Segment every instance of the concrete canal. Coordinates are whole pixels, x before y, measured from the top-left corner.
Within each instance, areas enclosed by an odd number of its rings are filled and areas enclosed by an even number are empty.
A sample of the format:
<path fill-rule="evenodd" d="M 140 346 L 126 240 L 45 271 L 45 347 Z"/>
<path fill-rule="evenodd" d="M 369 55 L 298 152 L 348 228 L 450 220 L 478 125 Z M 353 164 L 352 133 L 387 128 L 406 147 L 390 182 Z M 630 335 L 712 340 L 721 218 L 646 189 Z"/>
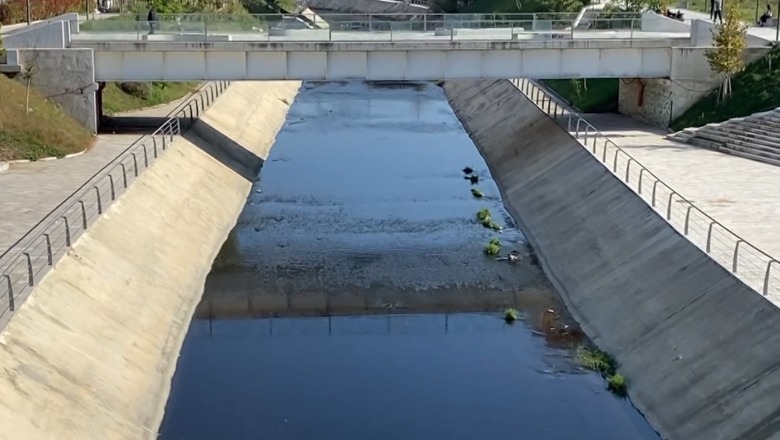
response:
<path fill-rule="evenodd" d="M 348 83 L 304 83 L 234 230 L 218 258 L 183 347 L 160 435 L 167 440 L 216 439 L 470 439 L 500 437 L 540 439 L 646 440 L 659 438 L 628 400 L 611 395 L 600 375 L 581 369 L 573 353 L 585 341 L 561 305 L 522 234 L 504 210 L 499 192 L 484 162 L 454 114 L 440 88 L 431 83 Z M 491 238 L 500 239 L 502 256 L 516 250 L 520 258 L 514 265 L 483 253 Z M 481 209 L 488 209 L 501 232 L 483 227 L 475 217 Z M 501 320 L 505 306 L 520 310 L 521 319 L 512 326 Z M 465 179 L 464 167 L 473 168 L 476 182 Z"/>

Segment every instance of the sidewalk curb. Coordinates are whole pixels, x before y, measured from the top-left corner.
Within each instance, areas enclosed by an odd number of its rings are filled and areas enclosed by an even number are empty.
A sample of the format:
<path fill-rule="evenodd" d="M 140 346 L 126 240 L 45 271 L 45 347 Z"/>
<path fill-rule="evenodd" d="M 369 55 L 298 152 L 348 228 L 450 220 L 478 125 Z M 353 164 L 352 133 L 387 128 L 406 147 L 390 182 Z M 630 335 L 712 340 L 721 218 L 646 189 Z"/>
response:
<path fill-rule="evenodd" d="M 67 159 L 80 156 L 86 153 L 89 149 L 89 147 L 81 151 L 74 153 L 66 155 L 62 157 L 51 156 L 37 159 L 36 160 L 24 159 L 5 161 L 0 161 L 0 173 L 7 171 L 10 167 L 10 165 L 31 163 L 35 162 L 48 161 Z"/>

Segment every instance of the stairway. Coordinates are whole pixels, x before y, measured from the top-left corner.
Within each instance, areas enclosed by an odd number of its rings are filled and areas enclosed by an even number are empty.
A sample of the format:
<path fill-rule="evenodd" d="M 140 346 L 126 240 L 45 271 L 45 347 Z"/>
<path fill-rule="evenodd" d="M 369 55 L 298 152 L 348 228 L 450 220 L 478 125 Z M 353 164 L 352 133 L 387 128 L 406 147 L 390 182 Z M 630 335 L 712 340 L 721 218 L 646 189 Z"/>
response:
<path fill-rule="evenodd" d="M 722 123 L 706 125 L 702 127 L 685 129 L 669 136 L 671 140 L 707 148 L 745 158 L 780 166 L 780 108 L 766 112 L 758 113 L 747 117 L 731 119 Z"/>

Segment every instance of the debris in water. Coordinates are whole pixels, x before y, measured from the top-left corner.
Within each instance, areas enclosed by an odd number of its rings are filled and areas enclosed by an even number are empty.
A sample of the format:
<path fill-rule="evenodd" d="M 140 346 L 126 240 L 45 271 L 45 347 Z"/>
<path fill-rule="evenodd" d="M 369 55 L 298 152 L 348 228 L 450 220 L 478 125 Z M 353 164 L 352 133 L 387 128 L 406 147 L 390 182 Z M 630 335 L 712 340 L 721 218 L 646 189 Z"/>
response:
<path fill-rule="evenodd" d="M 472 195 L 476 198 L 482 198 L 484 197 L 484 193 L 482 193 L 479 189 L 473 188 L 471 190 Z"/>
<path fill-rule="evenodd" d="M 467 178 L 470 180 L 471 184 L 477 184 L 479 181 L 479 177 L 476 175 L 471 175 Z"/>
<path fill-rule="evenodd" d="M 463 171 L 463 173 L 468 175 L 473 173 L 474 170 L 473 169 L 469 167 L 465 167 L 462 171 Z"/>
<path fill-rule="evenodd" d="M 519 319 L 519 314 L 517 310 L 513 308 L 509 308 L 505 309 L 504 316 L 504 320 L 508 323 L 510 324 Z"/>

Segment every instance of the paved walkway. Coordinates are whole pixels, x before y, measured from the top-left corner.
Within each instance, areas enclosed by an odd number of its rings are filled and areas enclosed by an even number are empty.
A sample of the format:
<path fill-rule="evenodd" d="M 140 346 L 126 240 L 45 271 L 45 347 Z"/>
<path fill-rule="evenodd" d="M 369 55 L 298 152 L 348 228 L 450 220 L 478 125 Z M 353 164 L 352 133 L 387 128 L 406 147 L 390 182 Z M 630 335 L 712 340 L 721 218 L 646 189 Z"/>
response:
<path fill-rule="evenodd" d="M 764 290 L 768 257 L 738 242 L 741 238 L 776 260 L 780 260 L 780 228 L 776 227 L 780 214 L 780 167 L 770 165 L 668 140 L 666 131 L 618 114 L 584 114 L 583 118 L 677 193 L 738 236 L 734 236 L 718 227 L 709 230 L 710 220 L 691 209 L 689 227 L 686 237 L 705 251 L 709 234 L 712 239 L 711 257 L 732 271 L 735 249 L 738 249 L 737 276 L 760 292 Z M 617 164 L 617 174 L 624 182 L 627 168 L 630 176 L 628 186 L 639 193 L 640 176 L 644 186 L 640 196 L 652 205 L 653 179 L 647 174 L 641 175 L 637 165 L 628 167 L 629 161 L 625 155 L 619 155 L 615 163 L 615 150 L 609 147 L 606 154 L 606 164 L 611 168 Z M 671 224 L 684 234 L 688 205 L 660 184 L 657 188 L 656 209 L 665 218 L 671 205 Z M 771 272 L 767 293 L 772 301 L 780 307 L 780 265 L 775 264 Z M 601 159 L 604 153 L 603 139 L 596 142 L 597 155 Z M 541 95 L 531 93 L 540 97 L 539 107 L 548 108 Z M 520 80 L 521 89 L 527 87 L 527 82 Z M 592 136 L 587 147 L 593 149 Z M 666 203 L 672 195 L 672 205 Z"/>
<path fill-rule="evenodd" d="M 769 41 L 776 41 L 776 27 L 761 27 L 755 26 L 755 23 L 747 23 L 751 26 L 748 29 L 748 34 Z M 686 23 L 690 24 L 693 19 L 698 19 L 710 22 L 712 21 L 708 13 L 704 13 L 685 9 L 679 9 L 682 12 Z M 763 13 L 763 8 L 765 3 L 761 2 L 762 6 L 759 11 L 759 15 Z M 672 7 L 670 10 L 677 11 L 678 9 Z M 778 11 L 774 11 L 775 15 Z"/>
<path fill-rule="evenodd" d="M 0 172 L 0 238 L 0 254 L 11 246 L 39 221 L 94 174 L 141 136 L 137 135 L 99 135 L 93 147 L 85 154 L 72 158 L 12 165 L 8 171 Z M 178 102 L 126 114 L 144 116 L 165 116 L 177 106 Z"/>
<path fill-rule="evenodd" d="M 739 235 L 776 259 L 780 259 L 780 229 L 777 224 L 780 217 L 780 167 L 671 141 L 665 138 L 666 132 L 625 116 L 614 114 L 585 114 L 584 118 L 619 146 L 625 150 L 656 175 L 709 215 Z"/>

